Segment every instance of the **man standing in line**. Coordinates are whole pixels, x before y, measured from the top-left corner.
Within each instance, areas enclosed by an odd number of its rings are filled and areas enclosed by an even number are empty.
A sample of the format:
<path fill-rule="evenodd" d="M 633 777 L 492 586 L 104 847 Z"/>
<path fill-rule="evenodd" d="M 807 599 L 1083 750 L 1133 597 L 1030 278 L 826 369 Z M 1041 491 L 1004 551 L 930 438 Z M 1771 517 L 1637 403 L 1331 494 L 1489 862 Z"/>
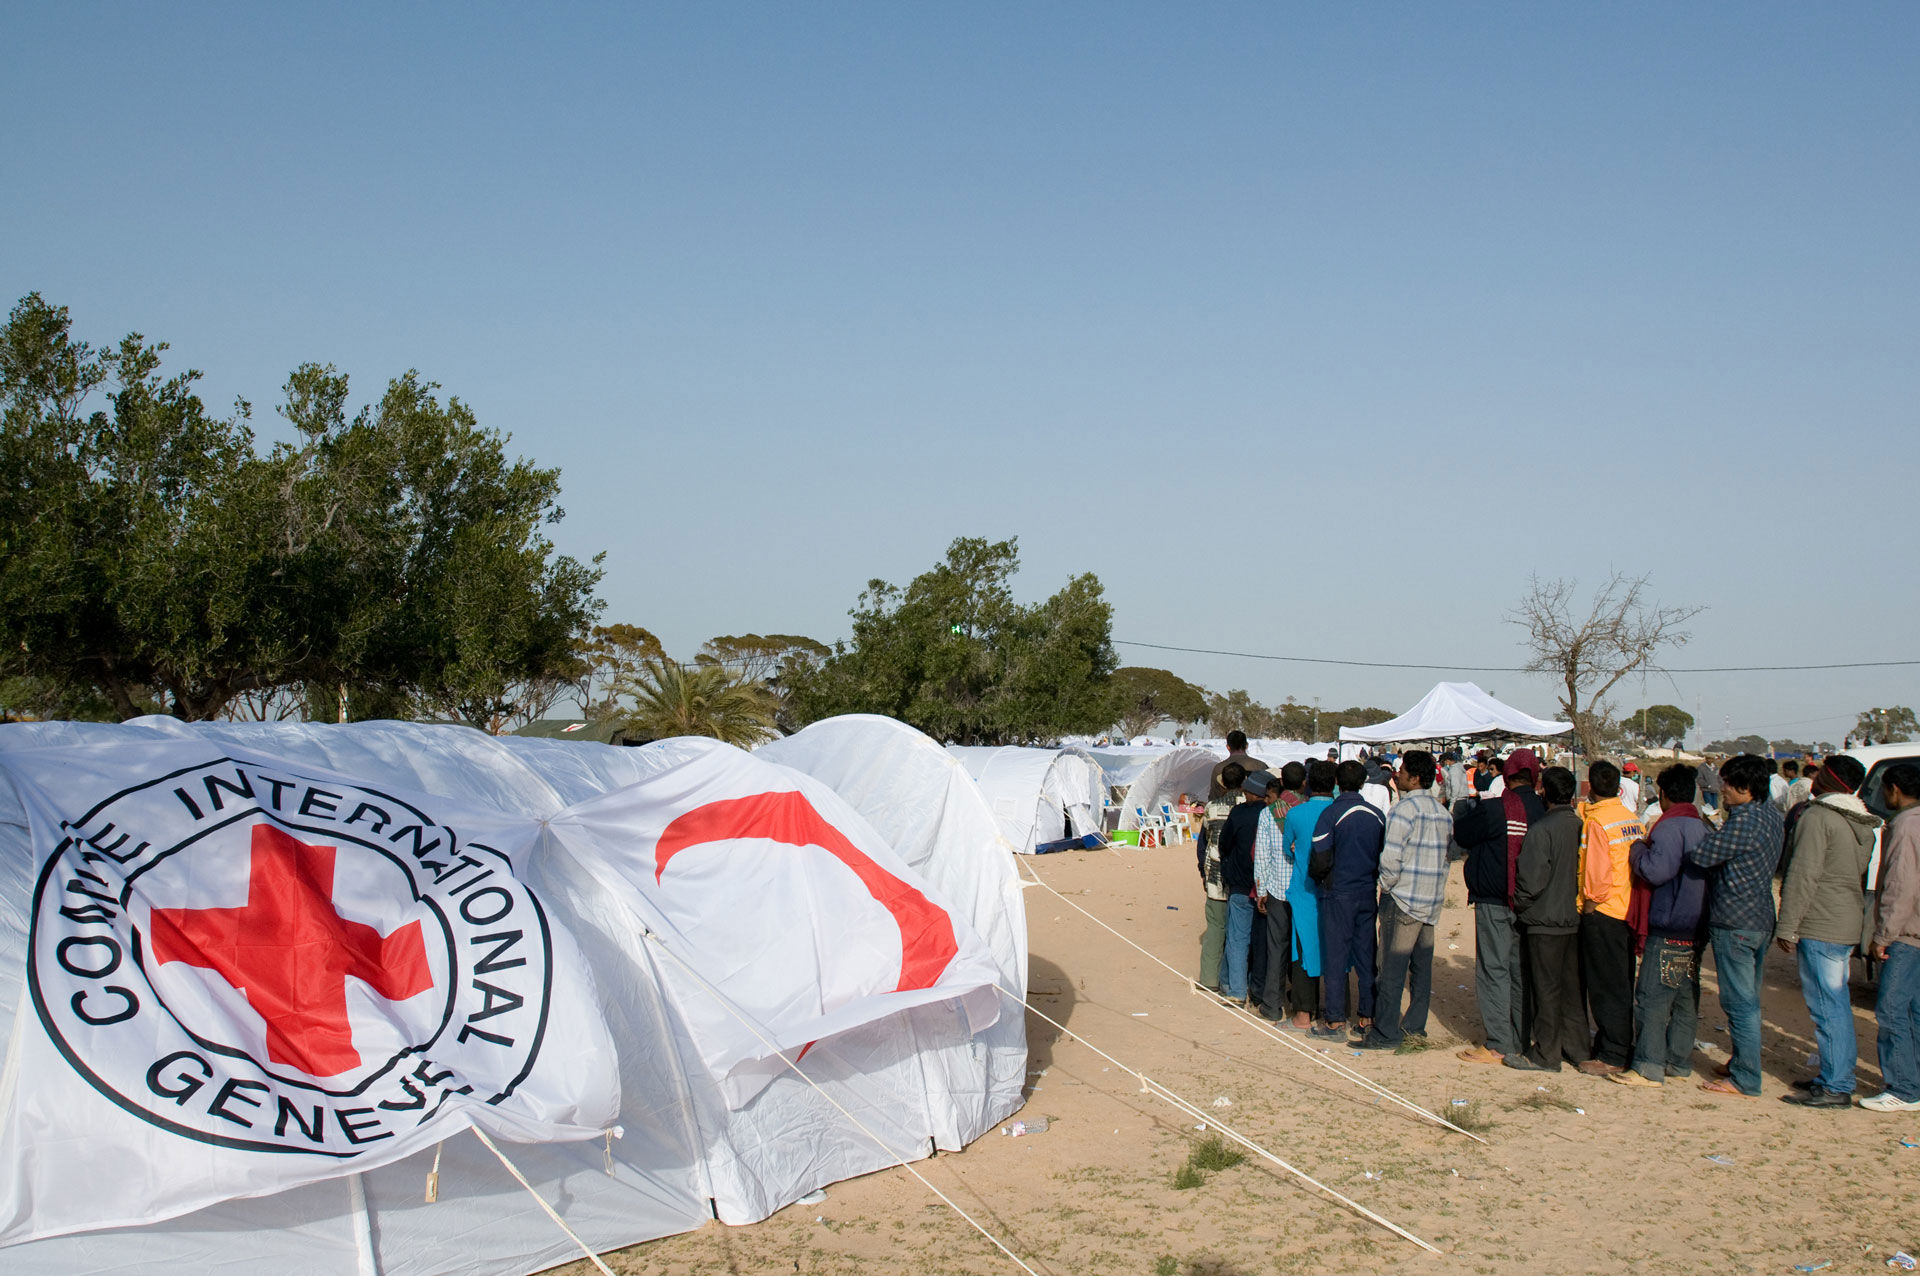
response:
<path fill-rule="evenodd" d="M 1570 769 L 1550 766 L 1541 777 L 1544 812 L 1527 827 L 1517 861 L 1514 910 L 1520 922 L 1527 954 L 1528 992 L 1533 1001 L 1531 1049 L 1519 1049 L 1505 1055 L 1504 1065 L 1517 1070 L 1559 1072 L 1564 1060 L 1578 1066 L 1587 1060 L 1589 1038 L 1585 1005 L 1580 991 L 1578 881 L 1583 824 L 1572 806 L 1577 783 Z"/>
<path fill-rule="evenodd" d="M 1265 763 L 1248 755 L 1248 740 L 1244 732 L 1237 729 L 1227 733 L 1226 741 L 1229 757 L 1216 765 L 1211 774 L 1208 800 L 1212 801 L 1238 794 L 1238 786 L 1226 784 L 1225 768 L 1230 765 L 1240 765 L 1243 775 L 1266 769 Z"/>
<path fill-rule="evenodd" d="M 1761 994 L 1766 951 L 1777 919 L 1771 879 L 1781 852 L 1782 820 L 1768 800 L 1769 764 L 1753 753 L 1730 758 L 1719 770 L 1726 821 L 1686 855 L 1687 862 L 1715 871 L 1710 881 L 1708 915 L 1710 940 L 1719 981 L 1721 1005 L 1728 1017 L 1732 1054 L 1726 1078 L 1707 1081 L 1700 1088 L 1712 1093 L 1757 1097 L 1761 1092 Z"/>
<path fill-rule="evenodd" d="M 1229 909 L 1229 892 L 1222 877 L 1221 841 L 1228 819 L 1242 796 L 1241 786 L 1246 774 L 1237 763 L 1230 762 L 1224 767 L 1223 778 L 1231 781 L 1232 788 L 1218 798 L 1209 800 L 1201 837 L 1196 841 L 1198 865 L 1206 896 L 1205 912 L 1206 924 L 1202 941 L 1199 984 L 1209 992 L 1222 993 L 1221 983 Z"/>
<path fill-rule="evenodd" d="M 1860 1107 L 1879 1112 L 1920 1112 L 1920 765 L 1904 762 L 1888 767 L 1883 784 L 1884 802 L 1895 813 L 1884 838 L 1878 884 L 1878 913 L 1872 952 L 1881 961 L 1876 1008 L 1878 1054 L 1885 1087 L 1881 1094 L 1860 1100 Z"/>
<path fill-rule="evenodd" d="M 1630 848 L 1645 832 L 1638 817 L 1620 798 L 1620 769 L 1603 759 L 1589 766 L 1588 785 L 1592 799 L 1581 812 L 1584 824 L 1581 861 L 1580 934 L 1581 968 L 1596 1032 L 1590 1058 L 1579 1070 L 1596 1075 L 1612 1075 L 1624 1071 L 1631 1061 L 1633 1041 L 1634 932 L 1627 919 L 1631 899 Z"/>
<path fill-rule="evenodd" d="M 1810 1108 L 1851 1108 L 1856 1084 L 1857 1044 L 1849 982 L 1851 959 L 1861 931 L 1862 884 L 1870 864 L 1879 821 L 1856 795 L 1866 770 L 1857 759 L 1843 755 L 1831 758 L 1815 776 L 1812 800 L 1796 824 L 1792 857 L 1781 895 L 1776 941 L 1784 952 L 1797 953 L 1802 990 L 1815 1030 L 1821 1068 L 1813 1079 L 1795 1082 L 1783 1101 Z"/>
<path fill-rule="evenodd" d="M 1322 889 L 1320 921 L 1326 1030 L 1315 1033 L 1344 1040 L 1347 1023 L 1347 971 L 1357 976 L 1357 1026 L 1371 1028 L 1375 1005 L 1375 931 L 1378 908 L 1377 883 L 1386 822 L 1381 812 L 1359 794 L 1367 779 L 1364 764 L 1352 760 L 1340 763 L 1335 774 L 1341 795 L 1321 813 L 1315 826 L 1308 873 Z"/>
<path fill-rule="evenodd" d="M 1288 812 L 1283 822 L 1283 854 L 1291 870 L 1285 897 L 1291 914 L 1292 943 L 1291 953 L 1306 976 L 1306 996 L 1318 1007 L 1321 991 L 1322 955 L 1320 939 L 1321 892 L 1309 874 L 1312 840 L 1320 817 L 1332 804 L 1337 772 L 1335 763 L 1317 759 L 1306 768 L 1307 800 Z M 1311 1030 L 1311 1014 L 1303 1020 L 1296 1006 L 1294 1027 Z"/>
<path fill-rule="evenodd" d="M 1276 783 L 1269 788 L 1269 804 L 1260 819 L 1255 844 L 1255 890 L 1258 907 L 1265 917 L 1267 968 L 1259 1014 L 1270 1021 L 1283 1020 L 1283 1005 L 1292 1012 L 1294 1027 L 1308 1030 L 1317 1007 L 1317 984 L 1312 985 L 1294 950 L 1292 935 L 1292 911 L 1286 896 L 1292 885 L 1293 866 L 1285 854 L 1283 825 L 1289 811 L 1303 802 L 1306 768 L 1298 761 L 1285 764 Z"/>
<path fill-rule="evenodd" d="M 1515 749 L 1505 762 L 1506 782 L 1500 798 L 1473 798 L 1455 821 L 1455 839 L 1467 852 L 1464 870 L 1469 902 L 1475 910 L 1476 942 L 1475 986 L 1486 1044 L 1460 1051 L 1458 1058 L 1498 1066 L 1506 1056 L 1525 1051 L 1528 1041 L 1525 1005 L 1524 959 L 1513 907 L 1518 857 L 1529 826 L 1545 812 L 1534 790 L 1539 765 L 1531 749 Z"/>
<path fill-rule="evenodd" d="M 1363 1050 L 1396 1049 L 1407 1036 L 1425 1038 L 1430 1002 L 1434 935 L 1443 904 L 1453 818 L 1431 792 L 1437 773 L 1435 760 L 1427 750 L 1408 750 L 1394 779 L 1403 796 L 1388 811 L 1378 877 L 1381 964 L 1374 1025 L 1356 1045 Z M 1409 995 L 1403 1023 L 1400 1003 L 1403 987 Z"/>
<path fill-rule="evenodd" d="M 1627 1086 L 1652 1087 L 1690 1075 L 1698 1018 L 1701 949 L 1704 945 L 1708 872 L 1686 862 L 1686 854 L 1704 840 L 1708 830 L 1693 803 L 1697 774 L 1692 766 L 1674 765 L 1662 770 L 1657 779 L 1660 808 L 1655 822 L 1630 850 L 1630 866 L 1635 880 L 1650 890 L 1646 942 L 1635 993 L 1634 1018 L 1637 1037 L 1632 1068 L 1612 1075 L 1610 1079 Z"/>
<path fill-rule="evenodd" d="M 1222 980 L 1223 995 L 1229 1003 L 1245 1008 L 1248 1004 L 1248 959 L 1255 914 L 1255 845 L 1260 821 L 1266 811 L 1272 774 L 1264 770 L 1247 774 L 1241 783 L 1245 798 L 1231 811 L 1221 834 L 1220 854 L 1222 882 L 1228 893 L 1228 912 Z"/>

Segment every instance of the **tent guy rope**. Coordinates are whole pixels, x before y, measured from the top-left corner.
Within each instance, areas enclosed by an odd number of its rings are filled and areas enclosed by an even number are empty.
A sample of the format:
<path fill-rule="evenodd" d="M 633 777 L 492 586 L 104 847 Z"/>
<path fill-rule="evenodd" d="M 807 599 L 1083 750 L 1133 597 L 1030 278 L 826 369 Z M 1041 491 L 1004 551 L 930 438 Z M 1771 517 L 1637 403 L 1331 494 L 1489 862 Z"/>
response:
<path fill-rule="evenodd" d="M 1444 1253 L 1435 1246 L 1327 1186 L 1220 1121 L 1217 1114 L 1211 1114 L 1092 1044 L 1082 1035 L 1002 988 L 1006 996 L 1018 1001 L 1029 1011 L 1141 1082 L 1142 1092 L 1153 1094 L 1195 1120 L 1218 1130 L 1241 1145 L 1362 1216 L 1433 1253 Z"/>
<path fill-rule="evenodd" d="M 1253 1016 L 1216 1001 L 1214 1005 L 1236 1019 L 1305 1058 L 1342 1076 L 1374 1094 L 1399 1105 L 1413 1114 L 1447 1128 L 1485 1145 L 1486 1140 L 1386 1088 L 1347 1066 L 1306 1047 L 1269 1028 Z M 1030 865 L 1021 864 L 1035 883 L 1125 943 L 1174 975 L 1191 988 L 1195 985 L 1193 980 L 1044 881 Z"/>
<path fill-rule="evenodd" d="M 552 1220 L 585 1255 L 597 1270 L 605 1276 L 617 1276 L 592 1248 L 574 1231 L 479 1126 L 469 1126 L 473 1133 L 486 1148 L 495 1155 L 512 1176 L 534 1199 Z"/>
<path fill-rule="evenodd" d="M 797 1066 L 794 1060 L 763 1033 L 758 1025 L 745 1015 L 712 983 L 685 962 L 651 930 L 645 930 L 646 937 L 654 943 L 656 950 L 664 954 L 691 977 L 780 1060 L 792 1072 L 818 1093 L 886 1154 L 989 1241 L 1029 1276 L 1040 1276 L 1037 1272 L 954 1201 L 904 1159 L 863 1122 Z"/>

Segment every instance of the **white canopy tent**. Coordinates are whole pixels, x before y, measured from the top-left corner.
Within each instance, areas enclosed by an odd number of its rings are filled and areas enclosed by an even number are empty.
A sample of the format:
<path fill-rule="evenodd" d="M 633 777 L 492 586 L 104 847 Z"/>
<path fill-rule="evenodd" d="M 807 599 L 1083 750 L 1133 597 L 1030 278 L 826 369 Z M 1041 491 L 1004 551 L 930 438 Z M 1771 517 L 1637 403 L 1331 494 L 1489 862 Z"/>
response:
<path fill-rule="evenodd" d="M 1004 836 L 1018 853 L 1032 853 L 1038 844 L 1100 832 L 1106 781 L 1101 765 L 1088 751 L 1074 747 L 1055 749 L 1015 747 L 948 746 L 947 751 L 965 767 L 991 808 Z"/>
<path fill-rule="evenodd" d="M 1343 742 L 1382 743 L 1400 741 L 1432 740 L 1491 734 L 1538 738 L 1570 732 L 1572 724 L 1536 718 L 1498 700 L 1471 682 L 1440 682 L 1405 714 L 1371 727 L 1341 727 L 1340 738 Z"/>
<path fill-rule="evenodd" d="M 511 1160 L 576 1233 L 601 1251 L 696 1228 L 711 1220 L 753 1223 L 818 1186 L 969 1143 L 1018 1106 L 1026 1061 L 1023 1015 L 1006 1013 L 976 1034 L 957 1000 L 930 1001 L 821 1039 L 804 1052 L 809 1083 L 781 1067 L 746 1099 L 726 1089 L 702 1066 L 687 1014 L 715 997 L 713 982 L 658 956 L 644 931 L 658 927 L 572 855 L 564 837 L 545 836 L 521 872 L 555 922 L 579 944 L 617 1050 L 621 1093 L 618 1136 L 602 1141 L 508 1144 Z M 263 1196 L 230 1200 L 162 1221 L 54 1236 L 0 1249 L 0 1268 L 68 1276 L 129 1270 L 347 1276 L 521 1276 L 579 1256 L 572 1243 L 474 1137 L 449 1137 L 441 1150 Z M 269 755 L 339 775 L 377 777 L 379 784 L 561 822 L 572 808 L 653 780 L 728 748 L 710 741 L 670 740 L 634 749 L 486 735 L 466 728 L 409 724 L 181 724 L 168 718 L 121 724 L 27 724 L 0 727 L 0 753 L 78 746 L 92 754 L 170 738 Z M 1017 998 L 1025 991 L 1026 930 L 1020 890 L 990 814 L 959 767 L 920 733 L 882 719 L 835 719 L 768 746 L 758 758 L 842 824 L 882 838 L 986 941 L 1000 986 Z M 36 854 L 25 811 L 12 786 L 0 779 L 0 1030 L 11 1042 L 0 1091 L 30 1081 L 16 1072 L 22 1034 L 30 1029 L 25 969 Z M 840 920 L 799 899 L 781 901 L 793 924 L 831 946 Z M 829 1096 L 881 1137 L 883 1148 L 846 1120 Z M 421 1188 L 437 1163 L 438 1201 L 425 1205 Z"/>

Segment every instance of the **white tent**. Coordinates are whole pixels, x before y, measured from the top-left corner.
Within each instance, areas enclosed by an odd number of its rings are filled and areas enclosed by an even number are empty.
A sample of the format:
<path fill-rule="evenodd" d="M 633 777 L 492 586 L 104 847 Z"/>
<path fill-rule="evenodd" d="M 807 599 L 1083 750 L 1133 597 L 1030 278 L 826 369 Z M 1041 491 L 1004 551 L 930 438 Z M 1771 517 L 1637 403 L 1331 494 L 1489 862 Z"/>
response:
<path fill-rule="evenodd" d="M 1533 717 L 1498 700 L 1471 682 L 1440 682 L 1410 710 L 1386 722 L 1366 727 L 1341 727 L 1340 737 L 1343 742 L 1382 742 L 1432 740 L 1496 733 L 1524 737 L 1541 737 L 1561 734 L 1572 730 L 1570 723 L 1549 721 Z"/>
<path fill-rule="evenodd" d="M 617 1136 L 588 1142 L 507 1144 L 506 1151 L 544 1199 L 597 1251 L 694 1229 L 711 1219 L 752 1223 L 820 1185 L 967 1144 L 1018 1105 L 1025 1064 L 1023 1016 L 1007 1013 L 976 1035 L 958 1000 L 931 1001 L 824 1038 L 808 1048 L 803 1067 L 818 1089 L 781 1068 L 744 1099 L 712 1080 L 689 1033 L 689 1012 L 711 1004 L 712 984 L 664 960 L 642 934 L 649 923 L 554 837 L 544 837 L 522 873 L 556 924 L 572 936 L 585 958 L 618 1054 L 621 1095 Z M 64 1276 L 128 1270 L 388 1276 L 520 1276 L 578 1257 L 573 1245 L 475 1138 L 450 1137 L 439 1152 L 438 1203 L 421 1200 L 433 1153 L 251 1199 L 233 1199 L 164 1221 L 52 1237 L 0 1249 L 0 1268 Z M 91 753 L 170 738 L 267 753 L 300 765 L 559 823 L 569 809 L 662 777 L 727 746 L 684 739 L 625 749 L 555 740 L 495 738 L 464 728 L 391 723 L 186 725 L 162 718 L 126 724 L 34 724 L 0 727 L 0 753 L 81 745 Z M 1018 998 L 1024 989 L 1026 924 L 1011 865 L 971 784 L 932 742 L 902 726 L 826 722 L 776 745 L 765 759 L 816 805 L 885 839 L 986 943 L 1001 986 Z M 0 782 L 0 1028 L 11 1041 L 0 1093 L 14 1085 L 23 1034 L 31 1030 L 24 975 L 36 856 L 20 801 Z M 793 921 L 831 945 L 837 919 L 785 900 Z M 851 1126 L 827 1097 L 856 1112 L 886 1147 Z"/>
<path fill-rule="evenodd" d="M 1119 827 L 1122 831 L 1139 829 L 1139 811 L 1143 809 L 1150 814 L 1155 814 L 1162 803 L 1175 803 L 1183 792 L 1202 802 L 1206 798 L 1213 768 L 1228 756 L 1225 752 L 1197 746 L 1178 746 L 1162 750 L 1135 778 L 1123 798 Z"/>
<path fill-rule="evenodd" d="M 1166 747 L 1117 745 L 1088 748 L 1088 753 L 1101 767 L 1105 776 L 1105 782 L 1109 787 L 1125 789 L 1156 759 L 1166 752 Z"/>
<path fill-rule="evenodd" d="M 1106 781 L 1101 765 L 1087 750 L 1076 748 L 977 747 L 949 745 L 946 750 L 964 766 L 990 805 L 1005 837 L 1018 853 L 1032 853 L 1038 844 L 1100 831 Z"/>

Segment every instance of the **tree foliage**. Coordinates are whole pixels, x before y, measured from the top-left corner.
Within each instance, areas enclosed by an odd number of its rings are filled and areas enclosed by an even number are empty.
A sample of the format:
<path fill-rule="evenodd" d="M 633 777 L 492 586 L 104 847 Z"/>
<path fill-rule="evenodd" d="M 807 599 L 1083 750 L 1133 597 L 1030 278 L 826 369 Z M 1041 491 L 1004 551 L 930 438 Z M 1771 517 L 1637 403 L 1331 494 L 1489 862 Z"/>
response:
<path fill-rule="evenodd" d="M 238 711 L 276 714 L 292 698 L 320 717 L 413 714 L 447 716 L 495 730 L 549 706 L 576 674 L 574 644 L 597 610 L 598 567 L 557 555 L 541 529 L 559 519 L 558 472 L 506 457 L 503 437 L 479 426 L 469 408 L 411 372 L 391 382 L 378 402 L 348 417 L 348 378 L 331 367 L 304 364 L 289 377 L 280 409 L 297 437 L 260 455 L 244 401 L 226 418 L 211 415 L 194 392 L 198 372 L 162 373 L 164 347 L 133 334 L 107 352 L 72 339 L 68 312 L 30 294 L 15 307 L 0 335 L 0 633 L 7 656 L 0 674 L 29 680 L 62 713 L 105 702 L 118 717 L 157 710 L 195 721 Z M 99 388 L 109 387 L 104 408 L 88 407 Z"/>
<path fill-rule="evenodd" d="M 773 737 L 775 701 L 761 682 L 739 676 L 718 663 L 687 667 L 667 659 L 644 659 L 634 673 L 616 680 L 616 695 L 630 698 L 634 707 L 624 714 L 631 728 L 657 739 L 681 736 L 704 736 L 745 748 Z"/>
<path fill-rule="evenodd" d="M 1870 743 L 1880 744 L 1909 742 L 1920 736 L 1920 724 L 1912 708 L 1904 706 L 1892 706 L 1885 708 L 1873 708 L 1861 711 L 1857 716 L 1853 734 Z"/>
<path fill-rule="evenodd" d="M 577 664 L 573 689 L 584 718 L 593 719 L 616 714 L 618 707 L 617 684 L 637 679 L 644 661 L 666 659 L 665 649 L 653 632 L 637 625 L 618 623 L 607 626 L 595 625 L 586 637 L 576 640 L 574 654 Z"/>
<path fill-rule="evenodd" d="M 875 578 L 852 609 L 852 637 L 790 688 L 795 721 L 804 722 L 838 713 L 871 712 L 898 718 L 941 740 L 965 744 L 1029 743 L 1106 729 L 1115 717 L 1110 677 L 1117 664 L 1110 639 L 1111 611 L 1096 576 L 1078 575 L 1040 604 L 1016 604 L 1009 583 L 1018 566 L 1017 542 L 961 538 L 951 544 L 943 561 L 902 587 Z"/>
<path fill-rule="evenodd" d="M 1529 658 L 1524 670 L 1549 676 L 1559 683 L 1558 704 L 1577 734 L 1583 753 L 1600 754 L 1612 716 L 1606 697 L 1621 680 L 1636 670 L 1649 669 L 1663 650 L 1684 645 L 1691 636 L 1682 626 L 1704 608 L 1697 606 L 1656 606 L 1647 599 L 1648 577 L 1628 577 L 1616 571 L 1600 586 L 1583 611 L 1578 604 L 1576 581 L 1531 579 L 1528 591 L 1506 619 L 1524 629 Z"/>
<path fill-rule="evenodd" d="M 1123 667 L 1115 670 L 1111 681 L 1116 707 L 1116 720 L 1127 738 L 1142 735 L 1164 719 L 1183 724 L 1200 720 L 1207 715 L 1208 702 L 1206 690 L 1166 670 L 1146 667 Z"/>
<path fill-rule="evenodd" d="M 1654 704 L 1630 715 L 1621 723 L 1629 736 L 1641 743 L 1652 746 L 1678 745 L 1695 724 L 1694 716 L 1679 707 L 1669 704 Z"/>
<path fill-rule="evenodd" d="M 695 663 L 726 667 L 736 677 L 761 684 L 773 699 L 776 724 L 788 732 L 798 729 L 793 706 L 793 690 L 813 676 L 823 662 L 833 654 L 830 646 L 805 636 L 782 634 L 719 635 L 708 640 L 696 655 Z"/>

